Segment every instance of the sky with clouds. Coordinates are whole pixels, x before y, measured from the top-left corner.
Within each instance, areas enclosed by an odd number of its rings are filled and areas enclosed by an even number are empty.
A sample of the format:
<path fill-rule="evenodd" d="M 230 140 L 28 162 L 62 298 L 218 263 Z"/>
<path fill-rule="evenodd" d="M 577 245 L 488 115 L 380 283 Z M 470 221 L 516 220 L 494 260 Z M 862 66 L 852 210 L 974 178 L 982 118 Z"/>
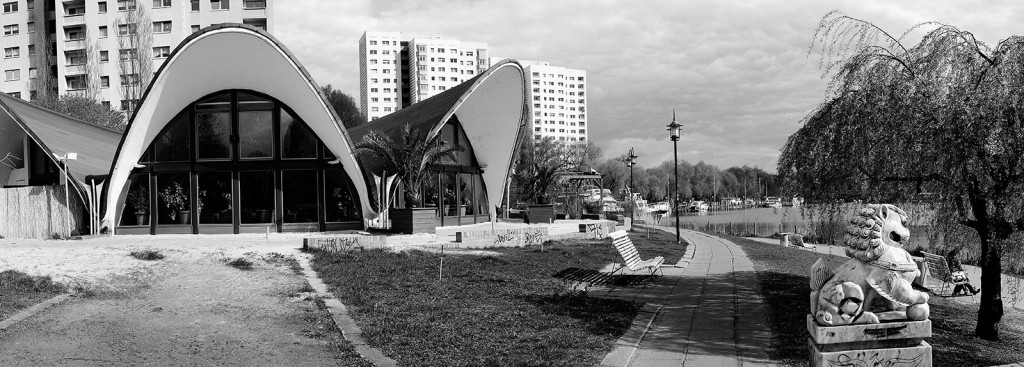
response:
<path fill-rule="evenodd" d="M 506 0 L 502 1 L 458 0 L 431 1 L 417 0 L 286 0 L 275 5 L 274 33 L 297 57 L 320 85 L 330 84 L 359 100 L 358 40 L 365 31 L 392 31 L 439 35 L 467 41 L 488 42 L 490 56 L 549 61 L 554 65 L 587 70 L 589 138 L 611 158 L 635 148 L 641 166 L 652 167 L 672 158 L 672 146 L 664 127 L 671 121 L 673 108 L 684 127 L 679 146 L 679 158 L 693 163 L 704 161 L 724 168 L 741 165 L 757 166 L 774 173 L 780 150 L 789 135 L 798 130 L 800 120 L 826 98 L 826 84 L 816 56 L 807 54 L 819 20 L 833 9 L 874 23 L 896 35 L 920 22 L 937 21 L 973 32 L 979 40 L 991 45 L 1014 34 L 1022 34 L 1024 3 L 1009 1 L 832 1 L 806 0 L 710 1 L 649 0 L 639 1 L 563 0 Z"/>

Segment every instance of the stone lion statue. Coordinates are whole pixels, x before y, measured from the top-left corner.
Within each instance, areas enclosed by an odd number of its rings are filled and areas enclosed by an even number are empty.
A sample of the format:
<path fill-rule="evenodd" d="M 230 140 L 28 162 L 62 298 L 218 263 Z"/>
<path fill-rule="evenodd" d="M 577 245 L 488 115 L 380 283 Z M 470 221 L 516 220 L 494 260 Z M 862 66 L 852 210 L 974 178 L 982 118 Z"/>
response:
<path fill-rule="evenodd" d="M 914 290 L 911 282 L 921 274 L 911 256 L 902 246 L 910 238 L 910 231 L 906 226 L 907 214 L 897 206 L 886 204 L 871 204 L 857 212 L 856 216 L 850 221 L 844 241 L 846 254 L 852 258 L 833 272 L 826 267 L 821 258 L 812 267 L 811 282 L 811 313 L 818 325 L 829 326 L 857 324 L 880 323 L 879 316 L 868 310 L 876 295 L 885 298 L 888 310 L 903 312 L 885 314 L 886 318 L 905 319 L 916 321 L 927 319 L 929 315 L 928 294 Z"/>

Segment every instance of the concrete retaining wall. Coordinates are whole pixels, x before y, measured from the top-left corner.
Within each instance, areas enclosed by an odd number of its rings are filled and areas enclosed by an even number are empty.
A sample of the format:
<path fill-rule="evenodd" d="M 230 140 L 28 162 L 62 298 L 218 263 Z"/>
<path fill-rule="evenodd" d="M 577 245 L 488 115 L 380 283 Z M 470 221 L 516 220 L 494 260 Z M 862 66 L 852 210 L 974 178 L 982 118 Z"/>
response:
<path fill-rule="evenodd" d="M 333 252 L 347 252 L 355 250 L 382 249 L 387 247 L 387 236 L 364 236 L 352 235 L 350 236 L 316 237 L 303 239 L 303 249 L 312 250 L 319 250 Z"/>

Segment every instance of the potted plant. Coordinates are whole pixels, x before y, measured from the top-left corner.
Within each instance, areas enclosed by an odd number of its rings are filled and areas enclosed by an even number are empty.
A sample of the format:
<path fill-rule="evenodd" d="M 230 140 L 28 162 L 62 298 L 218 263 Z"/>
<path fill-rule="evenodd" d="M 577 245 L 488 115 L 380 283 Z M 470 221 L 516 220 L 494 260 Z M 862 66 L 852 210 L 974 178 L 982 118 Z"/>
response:
<path fill-rule="evenodd" d="M 180 183 L 175 182 L 170 186 L 165 188 L 160 194 L 160 196 L 164 204 L 170 211 L 168 216 L 172 221 L 179 219 L 179 224 L 189 224 L 190 211 L 186 209 L 189 207 L 188 202 L 188 194 L 181 185 Z"/>
<path fill-rule="evenodd" d="M 137 219 L 136 224 L 139 225 L 146 225 L 146 216 L 149 203 L 149 196 L 147 190 L 135 190 L 129 193 L 127 200 L 129 204 L 134 208 L 134 213 Z"/>
<path fill-rule="evenodd" d="M 422 206 L 422 193 L 420 189 L 428 174 L 428 166 L 448 161 L 454 162 L 458 159 L 456 153 L 464 149 L 459 146 L 455 146 L 441 139 L 439 134 L 424 140 L 417 128 L 413 129 L 410 124 L 404 124 L 394 140 L 382 131 L 374 130 L 365 136 L 355 145 L 354 154 L 362 158 L 375 160 L 381 163 L 376 173 L 382 175 L 397 174 L 404 188 L 405 210 L 411 213 L 404 213 L 401 209 L 391 211 L 396 214 L 391 215 L 393 229 L 410 233 L 417 230 L 411 226 L 414 221 L 411 210 Z M 423 212 L 430 213 L 430 209 Z"/>

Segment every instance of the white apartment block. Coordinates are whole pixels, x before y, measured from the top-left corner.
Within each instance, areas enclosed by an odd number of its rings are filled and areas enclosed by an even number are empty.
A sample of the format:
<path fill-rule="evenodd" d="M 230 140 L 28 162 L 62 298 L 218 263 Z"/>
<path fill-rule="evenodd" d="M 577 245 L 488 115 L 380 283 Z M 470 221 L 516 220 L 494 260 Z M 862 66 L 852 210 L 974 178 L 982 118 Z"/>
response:
<path fill-rule="evenodd" d="M 0 85 L 0 91 L 29 100 L 36 94 L 32 82 L 36 77 L 35 53 L 43 48 L 36 44 L 38 32 L 48 32 L 55 55 L 55 64 L 50 66 L 55 72 L 59 94 L 74 93 L 84 94 L 89 43 L 95 42 L 98 46 L 99 69 L 101 88 L 96 99 L 115 108 L 123 107 L 120 87 L 121 79 L 118 67 L 118 58 L 121 53 L 117 35 L 127 33 L 129 28 L 117 24 L 127 10 L 134 6 L 145 7 L 152 24 L 152 52 L 153 72 L 157 71 L 177 45 L 191 34 L 207 26 L 224 23 L 244 23 L 273 33 L 273 0 L 75 0 L 67 1 L 45 0 L 0 0 L 3 7 L 0 22 L 4 29 L 2 41 L 4 57 L 0 62 L 0 69 L 4 70 L 4 78 Z"/>
<path fill-rule="evenodd" d="M 523 65 L 529 87 L 528 92 L 533 117 L 529 125 L 529 129 L 537 141 L 545 137 L 551 137 L 558 141 L 573 142 L 587 142 L 586 93 L 586 71 L 556 66 L 551 66 L 549 62 L 525 60 L 517 60 Z M 499 58 L 492 58 L 490 62 L 498 62 Z"/>
<path fill-rule="evenodd" d="M 486 43 L 461 41 L 437 36 L 390 32 L 365 32 L 359 42 L 360 80 L 360 107 L 370 121 L 435 95 L 472 78 L 490 67 Z"/>

